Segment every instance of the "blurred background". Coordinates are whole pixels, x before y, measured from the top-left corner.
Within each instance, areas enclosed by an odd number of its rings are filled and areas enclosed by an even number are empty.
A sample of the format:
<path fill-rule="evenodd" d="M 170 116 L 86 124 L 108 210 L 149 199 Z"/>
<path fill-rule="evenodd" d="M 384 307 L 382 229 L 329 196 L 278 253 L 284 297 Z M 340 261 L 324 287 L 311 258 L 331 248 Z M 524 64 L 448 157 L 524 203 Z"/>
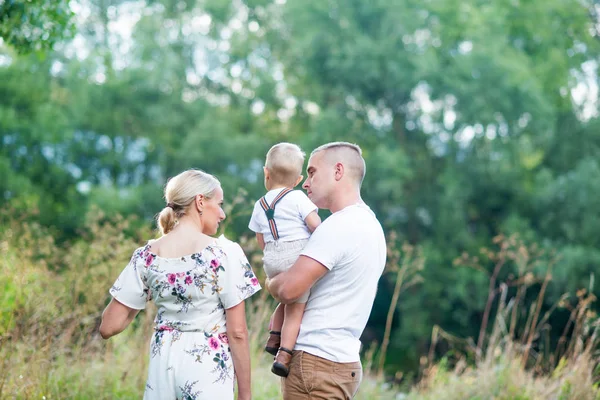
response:
<path fill-rule="evenodd" d="M 140 398 L 145 378 L 143 355 L 152 315 L 139 317 L 132 331 L 106 344 L 95 333 L 101 310 L 109 299 L 107 291 L 137 245 L 155 235 L 153 218 L 164 206 L 162 190 L 167 179 L 187 168 L 201 168 L 222 180 L 228 216 L 221 233 L 243 244 L 256 272 L 261 274 L 260 254 L 247 227 L 254 201 L 264 194 L 262 167 L 267 149 L 281 140 L 299 144 L 307 153 L 324 142 L 343 140 L 361 145 L 368 166 L 362 197 L 373 208 L 388 235 L 389 259 L 363 340 L 364 365 L 370 373 L 359 394 L 365 398 L 454 398 L 558 398 L 597 398 L 598 366 L 596 297 L 600 292 L 595 280 L 600 264 L 600 117 L 599 113 L 600 7 L 599 0 L 232 0 L 0 0 L 0 244 L 2 251 L 0 282 L 0 398 Z M 267 370 L 269 360 L 259 353 L 264 326 L 256 325 L 256 364 Z M 250 304 L 257 316 L 274 306 L 266 295 Z M 269 394 L 254 390 L 260 398 L 278 398 L 278 382 L 266 371 L 263 378 L 273 382 Z M 583 365 L 576 378 L 565 373 Z"/>

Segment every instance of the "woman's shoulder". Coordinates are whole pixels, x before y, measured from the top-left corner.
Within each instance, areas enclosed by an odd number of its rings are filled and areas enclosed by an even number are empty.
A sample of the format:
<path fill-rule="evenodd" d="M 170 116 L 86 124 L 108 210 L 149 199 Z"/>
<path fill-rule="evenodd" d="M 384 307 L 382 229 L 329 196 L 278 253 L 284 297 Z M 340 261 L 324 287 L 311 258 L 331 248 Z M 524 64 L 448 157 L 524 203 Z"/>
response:
<path fill-rule="evenodd" d="M 238 243 L 227 238 L 223 234 L 217 238 L 215 242 L 215 246 L 220 250 L 221 254 L 228 258 L 230 261 L 237 260 L 241 261 L 246 260 L 246 256 L 243 249 Z"/>
<path fill-rule="evenodd" d="M 146 243 L 145 245 L 139 247 L 134 250 L 131 256 L 130 263 L 134 269 L 142 263 L 143 264 L 148 265 L 148 263 L 152 263 L 155 257 L 155 256 L 150 250 L 150 244 Z"/>
<path fill-rule="evenodd" d="M 241 247 L 238 243 L 231 240 L 227 238 L 223 235 L 220 235 L 215 241 L 215 246 L 219 247 L 222 251 L 226 253 L 231 252 L 238 252 L 243 251 Z"/>
<path fill-rule="evenodd" d="M 142 257 L 152 253 L 151 242 L 153 241 L 151 240 L 136 248 L 133 252 L 133 256 L 138 256 Z"/>

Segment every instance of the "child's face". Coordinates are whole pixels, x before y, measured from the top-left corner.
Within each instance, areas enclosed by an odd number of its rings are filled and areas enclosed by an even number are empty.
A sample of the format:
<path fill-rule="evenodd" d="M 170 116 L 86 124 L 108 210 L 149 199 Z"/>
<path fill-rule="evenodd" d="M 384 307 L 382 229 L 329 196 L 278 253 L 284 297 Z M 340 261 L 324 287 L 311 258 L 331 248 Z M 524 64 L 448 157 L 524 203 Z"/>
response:
<path fill-rule="evenodd" d="M 264 177 L 264 185 L 267 190 L 270 190 L 270 185 L 271 187 L 269 180 L 269 170 L 265 167 L 263 167 Z"/>

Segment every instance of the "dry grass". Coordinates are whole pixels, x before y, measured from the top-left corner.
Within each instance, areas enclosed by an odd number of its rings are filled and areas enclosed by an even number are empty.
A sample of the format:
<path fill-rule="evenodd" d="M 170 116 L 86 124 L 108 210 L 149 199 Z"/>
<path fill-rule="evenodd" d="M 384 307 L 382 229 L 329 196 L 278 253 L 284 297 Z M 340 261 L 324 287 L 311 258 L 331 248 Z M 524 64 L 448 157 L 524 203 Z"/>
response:
<path fill-rule="evenodd" d="M 478 257 L 463 255 L 454 263 L 483 271 L 491 270 L 489 292 L 477 344 L 468 340 L 461 342 L 465 347 L 463 354 L 476 360 L 473 365 L 468 365 L 464 358 L 459 359 L 452 369 L 443 361 L 426 369 L 422 380 L 406 398 L 415 400 L 436 399 L 477 399 L 564 400 L 568 399 L 581 400 L 600 399 L 598 378 L 600 355 L 598 350 L 600 321 L 591 307 L 596 297 L 585 289 L 580 290 L 573 299 L 566 295 L 545 313 L 541 314 L 542 305 L 547 288 L 552 278 L 551 270 L 557 261 L 553 254 L 548 255 L 534 246 L 528 246 L 516 236 L 506 237 L 500 236 L 495 239 L 497 250 L 483 249 Z M 550 316 L 558 307 L 570 309 L 571 317 L 563 328 L 563 334 L 555 349 L 551 348 L 546 335 Z M 433 349 L 439 340 L 458 341 L 453 337 L 436 326 L 433 336 L 429 360 L 432 361 Z M 500 283 L 498 278 L 502 268 L 511 263 L 516 267 L 516 274 L 509 276 L 509 280 Z M 536 284 L 540 285 L 536 297 L 529 303 L 524 302 L 526 292 Z M 491 333 L 486 329 L 494 302 L 497 306 Z"/>
<path fill-rule="evenodd" d="M 13 221 L 0 228 L 0 250 L 4 256 L 0 260 L 0 399 L 138 399 L 142 397 L 147 372 L 148 350 L 155 310 L 152 305 L 138 315 L 130 328 L 108 341 L 101 340 L 97 332 L 101 312 L 109 300 L 108 289 L 130 257 L 133 251 L 152 232 L 141 232 L 139 242 L 126 238 L 122 233 L 130 228 L 127 221 L 118 218 L 107 222 L 101 212 L 91 216 L 86 231 L 81 233 L 81 238 L 67 247 L 59 247 L 52 240 L 48 231 L 39 226 Z M 271 356 L 261 351 L 270 315 L 274 306 L 264 290 L 247 304 L 253 368 L 253 397 L 260 400 L 281 398 L 279 378 L 270 372 Z M 394 399 L 394 394 L 373 377 L 367 376 L 358 398 Z M 251 242 L 242 242 L 249 254 L 257 253 Z"/>
<path fill-rule="evenodd" d="M 140 399 L 146 378 L 148 346 L 154 314 L 152 307 L 141 313 L 126 331 L 108 341 L 103 341 L 97 333 L 100 314 L 109 298 L 107 289 L 127 262 L 132 252 L 152 232 L 141 232 L 139 240 L 128 239 L 121 233 L 129 229 L 127 221 L 119 219 L 108 221 L 98 213 L 91 216 L 86 230 L 77 241 L 67 246 L 56 246 L 48 231 L 38 226 L 10 220 L 0 228 L 0 338 L 0 399 Z M 520 262 L 520 274 L 511 282 L 499 282 L 495 273 L 488 304 L 499 304 L 493 319 L 491 306 L 485 308 L 492 325 L 489 335 L 484 329 L 478 341 L 462 350 L 476 361 L 469 365 L 463 360 L 430 364 L 420 382 L 406 394 L 384 382 L 382 369 L 384 353 L 364 360 L 365 375 L 357 399 L 600 399 L 597 381 L 597 345 L 598 321 L 590 307 L 594 299 L 586 290 L 579 292 L 575 305 L 564 298 L 559 306 L 571 308 L 571 316 L 557 350 L 542 358 L 540 340 L 549 315 L 540 313 L 540 296 L 531 304 L 522 304 L 527 289 L 535 282 L 544 282 L 546 275 L 537 278 L 531 271 L 537 259 L 529 248 L 523 248 L 523 243 L 502 239 L 499 252 L 486 252 L 491 262 L 502 257 Z M 263 290 L 247 306 L 253 366 L 253 395 L 258 400 L 280 399 L 280 380 L 270 372 L 270 356 L 262 351 L 269 317 L 274 305 Z M 404 287 L 418 282 L 423 259 L 414 248 L 405 247 L 398 251 L 391 250 L 387 273 L 396 274 L 396 284 L 391 306 L 393 310 Z M 436 327 L 432 348 L 441 340 L 452 337 Z M 241 241 L 250 256 L 259 254 L 251 241 Z M 517 294 L 507 299 L 507 289 L 513 283 Z M 385 339 L 389 340 L 392 329 L 386 329 Z M 473 263 L 474 267 L 485 270 L 482 265 Z M 466 256 L 461 262 L 474 261 Z M 388 317 L 388 328 L 393 321 Z"/>
<path fill-rule="evenodd" d="M 594 379 L 594 372 L 597 362 L 589 351 L 583 352 L 580 356 L 570 360 L 564 360 L 551 374 L 538 374 L 523 367 L 521 362 L 522 352 L 508 342 L 497 347 L 474 367 L 466 368 L 463 363 L 450 370 L 444 362 L 429 368 L 426 376 L 412 392 L 404 398 L 414 400 L 442 399 L 455 400 L 473 399 L 556 400 L 589 400 L 600 399 L 600 393 Z"/>

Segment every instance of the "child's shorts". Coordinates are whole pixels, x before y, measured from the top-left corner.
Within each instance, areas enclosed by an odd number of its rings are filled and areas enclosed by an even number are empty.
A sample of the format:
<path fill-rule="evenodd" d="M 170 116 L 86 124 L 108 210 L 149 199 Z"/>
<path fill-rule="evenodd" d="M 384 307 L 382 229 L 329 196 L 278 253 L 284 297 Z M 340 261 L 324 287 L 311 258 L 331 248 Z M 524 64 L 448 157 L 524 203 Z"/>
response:
<path fill-rule="evenodd" d="M 308 243 L 308 239 L 295 240 L 297 241 L 283 242 L 279 241 L 273 242 L 268 242 L 265 244 L 263 260 L 264 268 L 266 275 L 271 278 L 282 272 L 287 271 L 295 263 L 304 247 Z M 305 303 L 307 302 L 310 291 L 306 291 L 295 303 Z"/>

